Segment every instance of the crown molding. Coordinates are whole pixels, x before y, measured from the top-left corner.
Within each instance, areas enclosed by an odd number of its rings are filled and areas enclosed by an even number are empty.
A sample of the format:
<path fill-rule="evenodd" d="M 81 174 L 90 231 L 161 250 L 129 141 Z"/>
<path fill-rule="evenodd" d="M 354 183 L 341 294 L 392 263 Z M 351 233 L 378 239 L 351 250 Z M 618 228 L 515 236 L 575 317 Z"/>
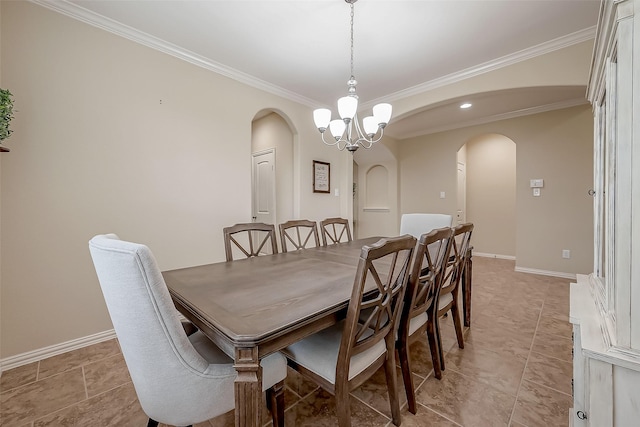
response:
<path fill-rule="evenodd" d="M 135 42 L 175 57 L 260 90 L 315 108 L 320 102 L 303 96 L 207 58 L 151 35 L 98 14 L 66 0 L 29 0 L 30 2 Z M 551 52 L 595 38 L 595 26 L 547 42 L 467 69 L 420 84 L 368 102 L 361 105 L 362 109 L 370 108 L 380 102 L 391 102 L 451 84 Z"/>
<path fill-rule="evenodd" d="M 495 60 L 490 61 L 426 82 L 362 104 L 361 109 L 370 108 L 380 102 L 392 102 L 452 84 L 515 64 L 530 59 L 562 49 L 589 40 L 594 39 L 596 31 L 596 27 L 595 26 L 552 40 L 502 57 Z"/>
<path fill-rule="evenodd" d="M 51 10 L 135 42 L 185 61 L 197 66 L 214 72 L 260 90 L 312 107 L 318 104 L 318 102 L 235 69 L 222 64 L 151 35 L 103 16 L 65 0 L 28 0 L 31 2 Z"/>
<path fill-rule="evenodd" d="M 396 136 L 388 133 L 391 137 L 401 140 L 421 136 L 473 126 L 509 119 L 561 109 L 574 107 L 575 106 L 588 104 L 587 98 L 576 98 L 576 99 L 543 105 L 484 117 L 478 119 L 461 122 L 457 122 L 452 124 L 437 126 L 417 132 L 408 133 Z"/>

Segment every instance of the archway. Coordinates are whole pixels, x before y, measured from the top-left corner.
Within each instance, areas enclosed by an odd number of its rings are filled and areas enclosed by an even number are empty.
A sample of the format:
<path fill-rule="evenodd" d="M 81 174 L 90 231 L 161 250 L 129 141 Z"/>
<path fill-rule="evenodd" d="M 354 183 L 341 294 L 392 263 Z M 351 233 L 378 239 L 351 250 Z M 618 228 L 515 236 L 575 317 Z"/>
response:
<path fill-rule="evenodd" d="M 272 220 L 274 224 L 280 223 L 292 218 L 294 214 L 294 197 L 293 180 L 294 172 L 293 157 L 295 133 L 287 117 L 279 112 L 271 110 L 261 110 L 254 118 L 251 124 L 251 144 L 252 162 L 255 153 L 265 153 L 272 152 L 274 159 L 273 169 L 274 183 L 274 214 Z M 257 197 L 253 188 L 253 201 Z"/>
<path fill-rule="evenodd" d="M 500 258 L 515 259 L 516 249 L 516 143 L 506 136 L 499 134 L 483 134 L 469 139 L 458 152 L 458 165 L 462 164 L 466 170 L 466 191 L 464 220 L 474 223 L 474 240 L 482 243 L 482 247 L 475 247 L 476 253 Z"/>

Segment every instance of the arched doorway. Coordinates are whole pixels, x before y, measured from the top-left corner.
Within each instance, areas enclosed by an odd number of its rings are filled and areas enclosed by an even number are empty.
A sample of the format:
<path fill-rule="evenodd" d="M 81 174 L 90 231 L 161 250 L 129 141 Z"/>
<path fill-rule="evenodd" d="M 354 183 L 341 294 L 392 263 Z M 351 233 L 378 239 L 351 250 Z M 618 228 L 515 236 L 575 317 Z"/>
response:
<path fill-rule="evenodd" d="M 474 240 L 482 243 L 481 247 L 475 247 L 475 253 L 502 258 L 515 259 L 516 249 L 516 143 L 502 134 L 482 134 L 468 140 L 458 152 L 458 171 L 462 167 L 467 180 L 463 183 L 458 183 L 458 188 L 466 189 L 465 194 L 458 198 L 458 210 L 463 205 L 463 221 L 474 223 Z"/>
<path fill-rule="evenodd" d="M 256 216 L 257 205 L 268 206 L 272 213 L 271 216 L 260 216 L 260 221 L 277 224 L 293 218 L 294 205 L 293 182 L 293 154 L 294 132 L 286 118 L 280 113 L 270 110 L 264 110 L 256 114 L 252 122 L 251 142 L 252 162 L 252 216 Z M 269 187 L 269 183 L 265 183 L 265 179 L 272 180 L 273 188 Z M 267 170 L 269 167 L 273 168 L 271 177 Z M 270 165 L 265 164 L 271 155 Z"/>

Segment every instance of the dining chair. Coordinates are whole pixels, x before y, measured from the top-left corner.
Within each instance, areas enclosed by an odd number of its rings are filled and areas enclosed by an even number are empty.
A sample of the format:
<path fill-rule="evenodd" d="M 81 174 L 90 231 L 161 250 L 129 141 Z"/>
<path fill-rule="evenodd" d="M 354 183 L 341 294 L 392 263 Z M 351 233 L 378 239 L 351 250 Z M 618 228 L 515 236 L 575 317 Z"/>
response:
<path fill-rule="evenodd" d="M 362 248 L 345 319 L 315 334 L 305 338 L 285 348 L 283 352 L 287 358 L 289 366 L 315 382 L 322 388 L 335 396 L 338 422 L 339 427 L 350 427 L 350 392 L 372 376 L 380 367 L 384 367 L 393 423 L 398 426 L 401 420 L 396 380 L 395 353 L 395 335 L 398 316 L 409 276 L 410 263 L 416 244 L 415 237 L 407 235 L 399 237 L 384 238 L 373 244 Z"/>
<path fill-rule="evenodd" d="M 453 218 L 451 215 L 444 214 L 424 213 L 410 213 L 401 215 L 400 234 L 409 234 L 418 239 L 420 238 L 422 234 L 427 233 L 434 229 L 445 227 L 451 227 Z"/>
<path fill-rule="evenodd" d="M 234 409 L 234 382 L 237 376 L 233 361 L 215 345 L 200 331 L 187 335 L 182 326 L 163 277 L 148 246 L 119 240 L 115 234 L 94 236 L 88 244 L 105 301 L 128 369 L 141 406 L 149 418 L 149 426 L 157 426 L 159 422 L 169 425 L 184 426 L 202 422 Z M 267 391 L 267 404 L 272 413 L 273 425 L 282 427 L 284 423 L 284 381 L 287 370 L 286 361 L 281 353 L 276 352 L 261 360 L 263 391 Z"/>
<path fill-rule="evenodd" d="M 234 261 L 234 252 L 241 256 L 248 258 L 270 254 L 274 254 L 278 252 L 276 240 L 275 227 L 273 224 L 257 223 L 241 223 L 228 227 L 223 228 L 224 243 L 225 247 L 226 261 Z"/>
<path fill-rule="evenodd" d="M 442 283 L 444 268 L 450 253 L 453 229 L 444 226 L 422 235 L 416 247 L 409 281 L 399 322 L 396 346 L 408 403 L 408 408 L 411 413 L 416 414 L 416 402 L 409 348 L 410 344 L 426 333 L 429 345 L 434 372 L 434 376 L 438 379 L 442 378 L 440 366 L 439 333 L 437 306 L 439 290 Z"/>
<path fill-rule="evenodd" d="M 315 248 L 316 247 L 320 246 L 318 232 L 317 224 L 315 221 L 305 220 L 291 220 L 279 225 L 282 252 L 288 252 L 288 245 L 294 246 L 292 250 L 303 249 L 312 243 L 310 241 L 312 237 Z"/>
<path fill-rule="evenodd" d="M 462 278 L 466 255 L 470 245 L 470 240 L 474 226 L 471 222 L 456 226 L 453 230 L 453 235 L 451 241 L 451 252 L 447 262 L 443 273 L 442 284 L 439 294 L 438 309 L 438 317 L 442 317 L 450 311 L 452 316 L 458 345 L 460 349 L 464 349 L 464 343 L 462 327 L 460 319 L 459 300 L 458 296 Z M 440 344 L 439 348 L 441 369 L 445 370 L 445 363 L 442 348 Z M 439 345 L 441 342 L 439 335 L 438 336 Z"/>
<path fill-rule="evenodd" d="M 348 242 L 352 241 L 352 237 L 348 219 L 341 218 L 328 218 L 320 221 L 320 227 L 322 235 L 323 246 L 327 246 L 329 244 L 334 244 L 342 242 Z"/>

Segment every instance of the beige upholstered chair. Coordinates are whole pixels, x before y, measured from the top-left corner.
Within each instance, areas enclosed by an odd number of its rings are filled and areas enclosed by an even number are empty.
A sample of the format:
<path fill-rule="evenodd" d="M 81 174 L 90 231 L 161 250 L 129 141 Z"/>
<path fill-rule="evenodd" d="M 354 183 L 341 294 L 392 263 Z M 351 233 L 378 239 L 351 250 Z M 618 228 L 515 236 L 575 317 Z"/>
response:
<path fill-rule="evenodd" d="M 470 246 L 470 241 L 474 225 L 471 223 L 465 223 L 454 228 L 451 246 L 451 252 L 444 272 L 441 290 L 439 291 L 438 314 L 439 318 L 451 311 L 455 329 L 459 349 L 464 347 L 464 343 L 462 327 L 460 319 L 459 300 L 458 296 L 465 262 L 465 257 Z M 441 345 L 439 349 L 441 364 L 441 368 L 445 370 L 445 362 Z"/>
<path fill-rule="evenodd" d="M 233 261 L 234 257 L 234 252 L 239 256 L 243 256 L 247 258 L 269 254 L 274 254 L 278 252 L 276 240 L 275 226 L 271 224 L 259 223 L 241 223 L 233 226 L 224 228 L 223 231 L 226 259 L 228 261 Z"/>
<path fill-rule="evenodd" d="M 427 233 L 434 229 L 452 226 L 452 216 L 445 214 L 421 213 L 410 213 L 408 214 L 403 214 L 401 218 L 400 234 L 410 234 L 419 239 L 422 234 Z"/>
<path fill-rule="evenodd" d="M 307 247 L 316 247 L 320 246 L 318 232 L 317 224 L 315 221 L 303 220 L 291 220 L 279 225 L 281 242 L 282 252 L 288 252 L 288 250 L 296 250 L 303 249 Z M 314 246 L 310 246 L 312 242 Z M 313 242 L 310 241 L 313 237 Z"/>
<path fill-rule="evenodd" d="M 410 262 L 416 245 L 415 237 L 407 236 L 383 239 L 372 245 L 362 248 L 350 301 L 345 319 L 330 327 L 289 346 L 283 350 L 291 367 L 314 381 L 325 390 L 335 395 L 339 427 L 350 427 L 350 392 L 372 376 L 380 367 L 384 365 L 393 421 L 395 425 L 400 425 L 401 420 L 396 382 L 395 351 L 395 335 L 397 320 L 409 275 Z"/>
<path fill-rule="evenodd" d="M 408 408 L 411 413 L 416 414 L 416 402 L 409 349 L 409 345 L 423 334 L 427 334 L 435 377 L 441 380 L 439 341 L 439 330 L 437 310 L 438 292 L 442 282 L 444 268 L 449 257 L 453 232 L 451 228 L 445 227 L 430 231 L 421 236 L 415 251 L 411 274 L 398 327 L 398 337 L 396 343 L 408 404 Z"/>
<path fill-rule="evenodd" d="M 159 422 L 170 425 L 183 426 L 202 422 L 234 409 L 234 382 L 237 376 L 232 360 L 216 346 L 200 331 L 186 335 L 161 273 L 149 248 L 143 245 L 122 241 L 115 235 L 97 235 L 89 241 L 89 248 L 109 313 L 127 366 L 142 409 L 150 417 L 149 426 L 157 426 Z M 261 359 L 263 389 L 267 391 L 267 401 L 272 412 L 274 426 L 283 426 L 284 406 L 284 380 L 286 376 L 286 360 L 279 352 Z"/>
<path fill-rule="evenodd" d="M 338 218 L 328 218 L 321 221 L 320 225 L 322 236 L 323 246 L 327 246 L 329 244 L 333 244 L 352 241 L 352 237 L 348 219 Z"/>

